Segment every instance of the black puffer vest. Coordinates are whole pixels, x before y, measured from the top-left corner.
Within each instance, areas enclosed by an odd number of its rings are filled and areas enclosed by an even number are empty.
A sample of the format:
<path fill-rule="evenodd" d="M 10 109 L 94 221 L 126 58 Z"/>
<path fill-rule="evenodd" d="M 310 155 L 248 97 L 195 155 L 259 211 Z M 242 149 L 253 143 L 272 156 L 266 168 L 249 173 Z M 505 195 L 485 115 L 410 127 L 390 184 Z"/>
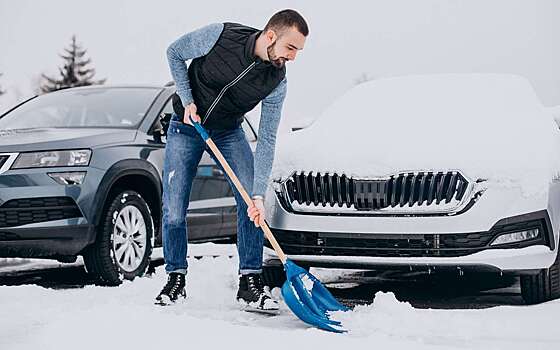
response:
<path fill-rule="evenodd" d="M 251 110 L 263 99 L 276 88 L 286 75 L 285 65 L 281 70 L 254 55 L 255 42 L 261 31 L 250 27 L 235 23 L 224 23 L 224 28 L 216 43 L 207 55 L 193 59 L 188 69 L 189 79 L 193 97 L 204 126 L 209 129 L 233 129 L 239 127 L 245 114 Z M 174 93 L 173 98 L 174 111 L 180 116 L 184 116 L 184 108 L 178 95 Z"/>

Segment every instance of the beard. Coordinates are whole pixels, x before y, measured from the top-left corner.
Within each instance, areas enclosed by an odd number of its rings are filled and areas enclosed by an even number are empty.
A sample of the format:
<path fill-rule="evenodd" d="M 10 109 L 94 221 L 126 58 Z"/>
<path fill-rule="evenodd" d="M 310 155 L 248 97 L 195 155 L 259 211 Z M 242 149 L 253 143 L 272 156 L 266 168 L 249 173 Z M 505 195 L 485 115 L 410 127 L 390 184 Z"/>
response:
<path fill-rule="evenodd" d="M 267 52 L 268 58 L 272 65 L 276 68 L 281 68 L 285 65 L 286 59 L 282 57 L 278 57 L 275 52 L 275 48 L 276 42 L 274 42 L 274 43 L 267 47 Z"/>

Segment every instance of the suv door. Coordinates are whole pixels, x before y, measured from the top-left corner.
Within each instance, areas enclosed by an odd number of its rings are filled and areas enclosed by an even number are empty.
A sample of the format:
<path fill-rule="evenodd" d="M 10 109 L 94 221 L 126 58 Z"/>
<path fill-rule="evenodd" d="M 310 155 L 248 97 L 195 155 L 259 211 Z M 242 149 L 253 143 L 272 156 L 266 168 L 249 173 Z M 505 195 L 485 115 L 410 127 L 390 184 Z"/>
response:
<path fill-rule="evenodd" d="M 204 152 L 194 180 L 191 191 L 189 207 L 187 213 L 189 236 L 189 240 L 198 241 L 214 240 L 226 236 L 223 230 L 223 214 L 224 208 L 232 205 L 231 200 L 234 198 L 227 196 L 230 189 L 229 185 L 223 173 L 215 162 L 210 157 L 207 152 Z"/>
<path fill-rule="evenodd" d="M 187 220 L 189 241 L 199 241 L 221 239 L 224 235 L 222 228 L 222 219 L 224 206 L 231 206 L 231 199 L 227 194 L 230 186 L 219 168 L 205 151 L 199 164 L 195 178 L 192 185 L 188 210 L 187 211 Z M 173 111 L 171 98 L 165 104 L 158 116 L 159 120 L 168 120 Z M 161 137 L 155 137 L 151 142 L 157 142 L 165 146 L 166 140 L 166 134 Z M 160 160 L 153 163 L 162 165 L 160 171 L 163 167 L 164 149 L 162 147 L 158 155 Z M 162 127 L 162 123 L 155 122 L 152 128 L 158 130 Z M 160 135 L 159 131 L 152 134 L 154 135 Z"/>

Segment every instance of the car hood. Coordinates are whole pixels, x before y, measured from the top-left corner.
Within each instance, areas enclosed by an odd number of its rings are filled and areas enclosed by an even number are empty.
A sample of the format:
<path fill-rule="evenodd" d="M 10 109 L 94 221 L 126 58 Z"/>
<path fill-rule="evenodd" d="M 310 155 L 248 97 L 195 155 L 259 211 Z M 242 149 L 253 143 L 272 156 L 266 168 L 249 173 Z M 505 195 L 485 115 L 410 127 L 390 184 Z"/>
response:
<path fill-rule="evenodd" d="M 0 152 L 16 152 L 51 149 L 86 148 L 114 143 L 129 142 L 133 140 L 137 130 L 129 129 L 89 128 L 35 128 L 33 129 L 16 129 L 0 130 Z"/>
<path fill-rule="evenodd" d="M 334 172 L 354 177 L 384 177 L 398 172 L 459 170 L 470 179 L 491 179 L 504 183 L 518 182 L 535 191 L 543 190 L 554 174 L 559 172 L 559 133 L 551 114 L 541 104 L 528 81 L 518 76 L 494 74 L 442 74 L 381 79 L 356 86 L 333 103 L 310 127 L 279 137 L 277 156 L 273 176 L 284 178 L 294 171 Z"/>

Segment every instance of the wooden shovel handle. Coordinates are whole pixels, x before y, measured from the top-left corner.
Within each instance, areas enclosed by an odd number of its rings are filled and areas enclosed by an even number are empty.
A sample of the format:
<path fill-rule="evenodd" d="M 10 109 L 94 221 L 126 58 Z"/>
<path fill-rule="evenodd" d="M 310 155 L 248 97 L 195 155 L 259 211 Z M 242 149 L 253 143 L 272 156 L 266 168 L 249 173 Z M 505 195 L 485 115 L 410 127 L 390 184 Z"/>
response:
<path fill-rule="evenodd" d="M 253 206 L 253 201 L 240 182 L 237 177 L 220 151 L 212 140 L 209 136 L 205 141 L 210 148 L 234 184 L 238 191 L 239 191 L 248 207 Z M 260 226 L 269 242 L 270 242 L 276 253 L 284 265 L 286 262 L 287 258 L 274 236 L 267 224 L 266 222 Z"/>

